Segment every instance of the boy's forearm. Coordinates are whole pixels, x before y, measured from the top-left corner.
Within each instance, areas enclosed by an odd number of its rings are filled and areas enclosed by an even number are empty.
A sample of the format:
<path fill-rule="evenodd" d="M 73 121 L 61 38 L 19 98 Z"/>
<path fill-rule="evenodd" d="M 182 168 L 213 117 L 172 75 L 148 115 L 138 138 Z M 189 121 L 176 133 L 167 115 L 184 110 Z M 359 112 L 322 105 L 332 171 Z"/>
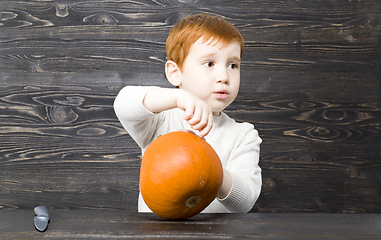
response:
<path fill-rule="evenodd" d="M 150 111 L 154 113 L 157 113 L 177 107 L 176 101 L 177 101 L 179 94 L 181 94 L 179 89 L 159 88 L 149 90 L 143 100 L 143 105 Z"/>
<path fill-rule="evenodd" d="M 223 183 L 220 190 L 218 194 L 218 196 L 220 199 L 224 199 L 230 192 L 232 187 L 232 177 L 230 173 L 225 169 L 223 169 Z"/>
<path fill-rule="evenodd" d="M 184 90 L 175 88 L 156 88 L 148 91 L 145 96 L 143 100 L 143 104 L 145 108 L 154 113 L 158 113 L 164 111 L 175 108 L 179 108 L 184 111 L 183 119 L 190 125 L 193 130 L 199 131 L 199 136 L 203 137 L 207 135 L 211 129 L 213 124 L 213 113 L 211 108 L 204 101 L 192 94 Z"/>

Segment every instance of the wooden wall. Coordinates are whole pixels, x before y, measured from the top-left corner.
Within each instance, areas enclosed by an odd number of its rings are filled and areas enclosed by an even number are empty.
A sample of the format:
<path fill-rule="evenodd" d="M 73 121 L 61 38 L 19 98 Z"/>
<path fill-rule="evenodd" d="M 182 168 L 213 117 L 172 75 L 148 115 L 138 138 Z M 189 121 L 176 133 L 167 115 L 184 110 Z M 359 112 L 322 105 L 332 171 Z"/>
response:
<path fill-rule="evenodd" d="M 165 42 L 169 30 L 173 24 L 186 15 L 203 12 L 224 17 L 241 31 L 246 41 L 242 67 L 242 85 L 239 97 L 225 112 L 239 121 L 248 121 L 255 125 L 263 139 L 260 164 L 263 170 L 263 191 L 252 212 L 292 212 L 381 213 L 381 143 L 380 130 L 381 110 L 380 106 L 381 54 L 381 3 L 377 0 L 254 0 L 250 1 L 212 0 L 169 0 L 101 1 L 79 0 L 40 1 L 36 0 L 20 1 L 0 1 L 0 209 L 18 208 L 30 209 L 37 205 L 45 205 L 51 208 L 89 209 L 94 208 L 119 209 L 129 211 L 137 211 L 138 178 L 141 152 L 119 123 L 112 108 L 113 100 L 120 89 L 127 84 L 168 86 L 164 76 Z"/>

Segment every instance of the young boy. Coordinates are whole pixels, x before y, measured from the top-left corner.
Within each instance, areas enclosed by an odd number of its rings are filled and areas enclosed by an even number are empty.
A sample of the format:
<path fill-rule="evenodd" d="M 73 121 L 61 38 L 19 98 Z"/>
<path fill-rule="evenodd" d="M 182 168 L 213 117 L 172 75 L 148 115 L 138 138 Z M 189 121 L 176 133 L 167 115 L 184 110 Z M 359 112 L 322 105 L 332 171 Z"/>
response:
<path fill-rule="evenodd" d="M 243 38 L 236 28 L 226 21 L 220 18 L 202 14 L 185 17 L 171 29 L 166 43 L 167 59 L 165 70 L 168 81 L 177 88 L 144 87 L 132 86 L 124 87 L 115 99 L 114 108 L 117 116 L 125 129 L 141 148 L 143 153 L 150 143 L 157 137 L 172 131 L 181 130 L 197 131 L 199 136 L 204 138 L 214 149 L 220 157 L 224 170 L 223 184 L 217 198 L 202 212 L 215 213 L 244 212 L 250 211 L 260 194 L 262 182 L 261 175 L 261 169 L 258 165 L 261 139 L 253 125 L 246 123 L 237 123 L 226 115 L 222 110 L 232 103 L 238 94 L 240 82 L 240 61 L 242 54 Z M 139 212 L 150 212 L 140 193 L 138 208 Z"/>

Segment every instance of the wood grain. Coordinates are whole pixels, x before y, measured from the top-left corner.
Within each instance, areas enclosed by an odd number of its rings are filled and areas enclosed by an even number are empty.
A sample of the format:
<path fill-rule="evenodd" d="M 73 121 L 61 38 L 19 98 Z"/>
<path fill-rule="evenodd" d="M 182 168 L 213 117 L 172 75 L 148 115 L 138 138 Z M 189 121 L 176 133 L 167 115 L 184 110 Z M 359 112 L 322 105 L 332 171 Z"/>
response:
<path fill-rule="evenodd" d="M 51 219 L 47 231 L 42 233 L 35 230 L 33 226 L 33 210 L 3 210 L 0 216 L 0 232 L 3 240 L 24 239 L 28 240 L 45 238 L 53 239 L 140 239 L 272 239 L 284 240 L 291 239 L 379 239 L 381 235 L 379 224 L 381 218 L 380 214 L 306 214 L 284 213 L 280 214 L 274 213 L 236 214 L 200 214 L 190 219 L 179 221 L 169 221 L 148 213 L 128 213 L 117 210 L 72 210 L 50 209 Z"/>
<path fill-rule="evenodd" d="M 224 17 L 239 29 L 246 41 L 242 63 L 240 96 L 225 111 L 238 121 L 246 121 L 254 124 L 263 139 L 260 164 L 263 171 L 263 192 L 252 212 L 289 212 L 380 213 L 381 155 L 380 118 L 381 6 L 376 0 L 358 1 L 303 0 L 293 1 L 272 0 L 268 1 L 172 1 L 150 0 L 126 1 L 41 1 L 1 1 L 0 7 L 0 209 L 17 208 L 28 209 L 37 205 L 45 205 L 61 209 L 121 209 L 134 212 L 137 208 L 138 180 L 140 161 L 140 150 L 118 122 L 112 107 L 116 94 L 124 85 L 148 85 L 169 86 L 164 76 L 165 42 L 169 29 L 183 16 L 202 12 Z"/>

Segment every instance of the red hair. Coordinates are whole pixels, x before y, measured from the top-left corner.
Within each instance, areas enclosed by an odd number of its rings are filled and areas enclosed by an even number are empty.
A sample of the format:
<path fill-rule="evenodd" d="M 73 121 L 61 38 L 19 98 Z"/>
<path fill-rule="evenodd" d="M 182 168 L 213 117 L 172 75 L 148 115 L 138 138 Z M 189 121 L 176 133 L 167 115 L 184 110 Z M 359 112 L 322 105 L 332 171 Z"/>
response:
<path fill-rule="evenodd" d="M 241 58 L 244 41 L 243 37 L 233 25 L 221 18 L 204 14 L 196 14 L 198 15 L 188 16 L 178 22 L 170 31 L 166 43 L 166 47 L 167 59 L 175 62 L 181 70 L 191 47 L 198 39 L 203 38 L 204 43 L 212 39 L 213 37 L 212 43 L 221 42 L 224 46 L 233 42 L 238 42 L 241 47 Z"/>

